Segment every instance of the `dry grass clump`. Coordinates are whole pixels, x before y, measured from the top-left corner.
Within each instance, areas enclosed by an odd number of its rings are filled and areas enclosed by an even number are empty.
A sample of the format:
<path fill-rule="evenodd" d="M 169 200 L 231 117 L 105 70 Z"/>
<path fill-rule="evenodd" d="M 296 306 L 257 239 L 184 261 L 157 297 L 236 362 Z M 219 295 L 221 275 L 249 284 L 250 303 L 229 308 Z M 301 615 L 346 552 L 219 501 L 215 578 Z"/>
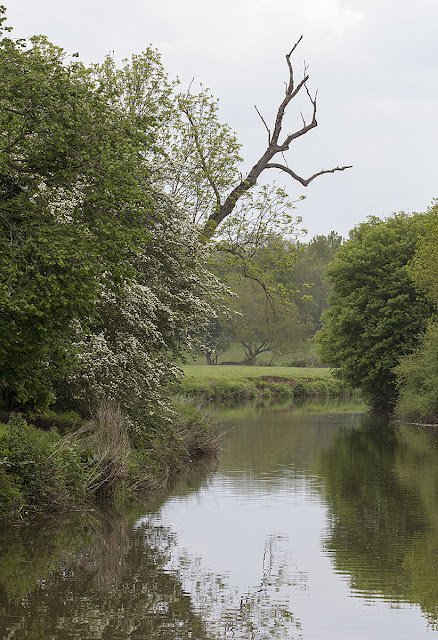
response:
<path fill-rule="evenodd" d="M 116 488 L 120 481 L 126 478 L 128 471 L 128 460 L 130 456 L 131 449 L 126 421 L 120 407 L 115 403 L 109 400 L 103 400 L 99 405 L 94 418 L 78 430 L 63 439 L 63 446 L 71 446 L 72 441 L 77 441 L 82 451 L 82 458 L 85 463 L 85 492 L 87 496 L 96 495 L 103 498 L 109 498 L 113 496 Z"/>

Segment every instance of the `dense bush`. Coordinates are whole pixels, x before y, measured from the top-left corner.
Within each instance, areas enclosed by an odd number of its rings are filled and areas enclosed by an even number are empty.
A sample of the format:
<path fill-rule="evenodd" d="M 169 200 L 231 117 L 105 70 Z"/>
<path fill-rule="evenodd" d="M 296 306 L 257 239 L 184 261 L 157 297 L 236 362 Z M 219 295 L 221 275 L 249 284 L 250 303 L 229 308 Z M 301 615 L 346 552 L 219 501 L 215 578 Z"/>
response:
<path fill-rule="evenodd" d="M 20 512 L 53 511 L 65 508 L 84 499 L 84 485 L 82 476 L 83 466 L 79 449 L 75 443 L 68 447 L 61 447 L 61 438 L 56 431 L 45 432 L 28 423 L 20 416 L 14 416 L 9 420 L 7 431 L 0 439 L 0 451 L 1 469 L 0 482 L 2 486 L 0 493 L 0 520 L 15 516 Z"/>
<path fill-rule="evenodd" d="M 172 412 L 173 419 L 158 421 L 152 429 L 140 432 L 129 430 L 129 424 L 116 404 L 109 402 L 101 403 L 95 417 L 75 431 L 61 437 L 55 429 L 46 432 L 27 422 L 21 415 L 13 415 L 0 436 L 0 523 L 17 520 L 38 513 L 54 513 L 83 507 L 95 500 L 112 500 L 127 496 L 135 491 L 154 490 L 165 487 L 170 476 L 193 459 L 201 456 L 214 454 L 217 448 L 217 431 L 213 419 L 195 404 L 181 399 L 173 404 Z"/>
<path fill-rule="evenodd" d="M 412 354 L 401 359 L 400 363 L 395 369 L 399 382 L 399 396 L 396 408 L 398 415 L 405 419 L 433 423 L 438 423 L 438 323 L 430 326 L 426 333 L 419 349 Z"/>

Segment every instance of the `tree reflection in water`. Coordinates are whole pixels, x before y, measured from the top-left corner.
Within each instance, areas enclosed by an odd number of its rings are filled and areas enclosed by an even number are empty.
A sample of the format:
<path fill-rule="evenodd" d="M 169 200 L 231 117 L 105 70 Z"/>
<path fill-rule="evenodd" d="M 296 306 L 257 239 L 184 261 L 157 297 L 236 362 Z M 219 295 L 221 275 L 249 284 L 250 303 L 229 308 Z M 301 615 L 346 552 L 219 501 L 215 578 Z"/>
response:
<path fill-rule="evenodd" d="M 266 541 L 262 561 L 261 581 L 253 588 L 243 593 L 238 588 L 228 585 L 227 576 L 216 575 L 203 568 L 201 560 L 192 558 L 183 552 L 175 557 L 172 564 L 178 572 L 191 595 L 192 601 L 196 609 L 202 612 L 202 617 L 215 639 L 253 640 L 296 639 L 301 638 L 299 621 L 290 610 L 291 589 L 307 590 L 307 575 L 297 570 L 289 551 L 289 542 L 286 536 L 278 535 L 269 535 Z"/>
<path fill-rule="evenodd" d="M 172 555 L 176 547 L 176 537 L 170 528 L 159 525 L 153 515 L 143 518 L 133 528 L 128 519 L 111 512 L 103 522 L 95 515 L 81 516 L 62 524 L 5 533 L 0 542 L 0 637 L 16 640 L 43 638 L 62 640 L 136 640 L 151 639 L 170 640 L 264 639 L 300 638 L 299 623 L 289 610 L 289 596 L 284 590 L 293 586 L 299 589 L 306 589 L 306 577 L 298 572 L 288 556 L 286 540 L 279 536 L 270 536 L 266 541 L 260 582 L 254 589 L 242 594 L 227 585 L 226 577 L 213 574 L 202 568 L 200 560 L 179 554 L 176 560 Z"/>
<path fill-rule="evenodd" d="M 6 553 L 0 555 L 2 588 L 0 595 L 0 637 L 14 639 L 54 638 L 59 639 L 145 639 L 182 640 L 190 638 L 210 639 L 200 616 L 194 610 L 189 596 L 185 594 L 177 577 L 163 570 L 163 565 L 167 563 L 174 536 L 165 528 L 154 527 L 153 531 L 139 531 L 133 537 L 125 519 L 113 515 L 98 532 L 97 522 L 93 522 L 94 532 L 81 537 L 79 532 L 71 537 L 71 527 L 80 525 L 78 521 L 68 523 L 56 531 L 57 541 L 46 538 L 28 546 L 22 539 L 19 548 L 12 551 L 9 545 Z M 25 565 L 34 566 L 32 580 L 26 576 Z"/>
<path fill-rule="evenodd" d="M 432 628 L 438 629 L 438 449 L 434 436 L 416 427 L 390 423 L 373 415 L 366 415 L 362 421 L 360 428 L 355 430 L 339 430 L 329 449 L 319 453 L 318 471 L 324 482 L 324 490 L 330 511 L 330 525 L 324 548 L 331 555 L 337 571 L 349 576 L 351 588 L 360 594 L 399 600 L 420 605 Z"/>

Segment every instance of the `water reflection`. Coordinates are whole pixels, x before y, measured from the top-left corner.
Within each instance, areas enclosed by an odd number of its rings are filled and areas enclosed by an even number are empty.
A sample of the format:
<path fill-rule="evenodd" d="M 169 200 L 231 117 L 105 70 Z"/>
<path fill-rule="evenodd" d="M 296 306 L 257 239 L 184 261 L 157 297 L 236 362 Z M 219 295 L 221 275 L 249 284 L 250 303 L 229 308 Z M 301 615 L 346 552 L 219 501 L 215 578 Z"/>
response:
<path fill-rule="evenodd" d="M 412 426 L 385 423 L 374 416 L 370 415 L 363 418 L 359 430 L 342 429 L 337 434 L 329 448 L 319 454 L 318 471 L 324 479 L 324 491 L 330 507 L 330 523 L 325 542 L 325 549 L 330 555 L 338 571 L 348 576 L 351 588 L 359 595 L 375 597 L 378 593 L 384 598 L 394 601 L 400 600 L 419 604 L 433 629 L 438 629 L 438 451 L 435 440 L 430 434 Z"/>
<path fill-rule="evenodd" d="M 189 638 L 210 639 L 200 615 L 194 611 L 189 597 L 183 590 L 178 577 L 162 570 L 174 541 L 174 534 L 167 529 L 155 526 L 150 530 L 145 522 L 133 537 L 126 518 L 113 515 L 103 523 L 93 519 L 85 524 L 94 530 L 84 534 L 82 519 L 76 519 L 58 528 L 54 539 L 49 535 L 36 542 L 35 531 L 28 530 L 35 540 L 25 541 L 26 535 L 20 534 L 19 550 L 15 546 L 0 554 L 2 588 L 0 594 L 0 637 L 14 639 L 54 638 L 59 639 L 135 639 L 158 638 L 173 640 Z M 26 575 L 25 566 L 30 568 L 31 576 Z"/>
<path fill-rule="evenodd" d="M 434 437 L 416 427 L 384 423 L 374 416 L 362 416 L 353 405 L 333 403 L 320 410 L 316 406 L 233 409 L 226 414 L 220 465 L 199 466 L 177 484 L 168 500 L 147 511 L 138 505 L 119 513 L 77 515 L 66 522 L 13 529 L 0 535 L 0 637 L 16 640 L 43 638 L 64 640 L 150 640 L 277 640 L 345 640 L 430 637 L 430 632 L 438 629 L 438 448 Z"/>

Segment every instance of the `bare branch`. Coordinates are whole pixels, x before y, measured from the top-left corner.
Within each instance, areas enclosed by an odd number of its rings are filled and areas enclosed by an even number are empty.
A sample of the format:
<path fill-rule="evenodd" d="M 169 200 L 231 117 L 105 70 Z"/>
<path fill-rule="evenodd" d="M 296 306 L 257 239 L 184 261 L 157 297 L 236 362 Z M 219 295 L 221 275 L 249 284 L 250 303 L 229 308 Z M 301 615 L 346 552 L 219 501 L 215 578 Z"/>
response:
<path fill-rule="evenodd" d="M 294 83 L 294 76 L 293 67 L 290 59 L 295 50 L 298 46 L 303 38 L 302 34 L 296 43 L 295 43 L 290 52 L 286 55 L 286 59 L 289 71 L 289 84 L 286 89 L 286 95 L 291 92 L 293 91 Z"/>
<path fill-rule="evenodd" d="M 268 145 L 272 144 L 271 143 L 271 133 L 266 123 L 266 122 L 258 109 L 256 105 L 254 105 L 254 107 L 256 111 L 263 123 L 267 131 L 268 135 Z"/>
<path fill-rule="evenodd" d="M 217 190 L 215 192 L 218 205 L 207 221 L 200 235 L 201 238 L 207 241 L 213 236 L 217 227 L 234 209 L 240 197 L 255 185 L 261 173 L 266 169 L 276 168 L 287 173 L 295 180 L 304 186 L 308 186 L 314 179 L 323 174 L 344 171 L 352 166 L 344 166 L 318 172 L 307 179 L 301 177 L 290 169 L 284 164 L 279 164 L 271 161 L 277 153 L 283 153 L 288 150 L 292 142 L 304 135 L 317 126 L 317 92 L 313 98 L 307 86 L 308 76 L 308 66 L 304 64 L 304 74 L 299 83 L 295 86 L 294 72 L 291 57 L 302 40 L 303 36 L 301 36 L 286 56 L 289 75 L 284 97 L 279 106 L 275 118 L 272 133 L 256 106 L 254 106 L 268 133 L 268 143 L 267 148 L 248 173 L 232 190 L 221 205 Z M 312 108 L 312 117 L 308 124 L 301 113 L 303 126 L 295 132 L 287 134 L 281 143 L 280 136 L 282 130 L 284 115 L 289 104 L 304 88 L 306 92 Z M 206 176 L 211 185 L 211 180 L 206 170 Z"/>
<path fill-rule="evenodd" d="M 346 170 L 347 169 L 352 168 L 352 165 L 340 167 L 335 168 L 327 170 L 322 170 L 312 175 L 310 178 L 306 179 L 301 177 L 289 168 L 283 165 L 276 163 L 269 163 L 265 165 L 266 169 L 274 168 L 285 172 L 306 187 L 316 178 L 322 175 Z"/>

